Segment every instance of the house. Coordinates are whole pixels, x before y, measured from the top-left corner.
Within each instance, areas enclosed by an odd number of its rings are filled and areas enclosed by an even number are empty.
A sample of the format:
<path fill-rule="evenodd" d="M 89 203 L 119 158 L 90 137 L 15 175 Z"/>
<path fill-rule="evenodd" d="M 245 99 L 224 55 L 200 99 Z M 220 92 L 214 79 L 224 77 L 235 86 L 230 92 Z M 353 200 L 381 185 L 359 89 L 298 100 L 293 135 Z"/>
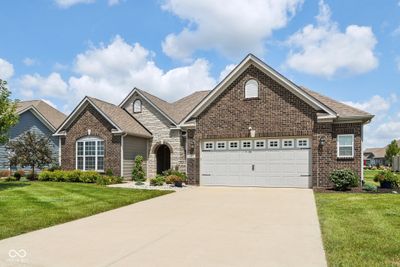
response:
<path fill-rule="evenodd" d="M 135 88 L 118 106 L 90 97 L 85 98 L 57 130 L 55 136 L 61 137 L 61 164 L 64 169 L 76 169 L 104 171 L 110 168 L 115 175 L 130 177 L 134 156 L 139 155 L 144 156 L 147 176 L 152 177 L 166 169 L 173 168 L 187 172 L 190 184 L 211 185 L 284 187 L 322 187 L 330 185 L 328 177 L 334 169 L 351 168 L 362 177 L 362 146 L 363 126 L 372 119 L 373 115 L 329 98 L 293 83 L 253 55 L 248 55 L 231 73 L 212 90 L 196 92 L 173 103 L 165 101 L 145 91 Z"/>
<path fill-rule="evenodd" d="M 45 102 L 40 100 L 33 100 L 31 101 L 24 101 L 18 102 L 16 111 L 19 116 L 19 122 L 9 130 L 10 139 L 15 139 L 29 131 L 49 137 L 53 149 L 54 161 L 57 162 L 59 158 L 59 138 L 53 135 L 62 122 L 67 116 Z M 7 150 L 4 144 L 0 148 L 0 169 L 9 169 L 10 167 Z"/>
<path fill-rule="evenodd" d="M 385 158 L 386 152 L 388 145 L 387 146 L 380 148 L 369 148 L 367 149 L 363 152 L 364 156 L 364 166 L 388 166 L 388 163 Z M 400 138 L 397 142 L 397 143 L 400 148 Z"/>

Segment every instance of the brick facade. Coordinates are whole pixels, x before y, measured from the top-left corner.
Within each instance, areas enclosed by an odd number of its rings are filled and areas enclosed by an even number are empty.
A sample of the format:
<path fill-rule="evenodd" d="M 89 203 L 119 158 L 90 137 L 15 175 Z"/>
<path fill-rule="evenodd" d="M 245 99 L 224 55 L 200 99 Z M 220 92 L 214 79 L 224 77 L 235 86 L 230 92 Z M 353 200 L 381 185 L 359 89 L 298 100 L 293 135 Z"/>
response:
<path fill-rule="evenodd" d="M 114 175 L 121 175 L 121 137 L 112 134 L 111 131 L 114 127 L 91 105 L 87 105 L 85 109 L 80 113 L 66 130 L 67 135 L 61 139 L 61 151 L 62 155 L 61 160 L 62 169 L 71 170 L 75 169 L 76 165 L 75 152 L 76 154 L 76 141 L 83 137 L 88 136 L 88 130 L 90 130 L 90 136 L 95 136 L 105 140 L 105 153 L 104 160 L 105 164 L 104 169 L 112 169 Z"/>
<path fill-rule="evenodd" d="M 191 184 L 199 184 L 199 169 L 200 143 L 202 139 L 241 138 L 249 137 L 249 127 L 256 131 L 256 137 L 295 137 L 299 136 L 312 138 L 312 176 L 313 186 L 325 186 L 329 184 L 327 177 L 332 170 L 339 168 L 352 168 L 361 175 L 361 124 L 347 124 L 317 123 L 317 112 L 309 105 L 271 78 L 255 67 L 251 65 L 234 81 L 229 85 L 227 89 L 196 118 L 196 130 L 188 130 L 188 145 L 192 144 L 193 149 L 189 153 L 187 161 L 187 169 Z M 342 160 L 336 158 L 336 135 L 344 133 L 350 133 L 355 134 L 355 152 L 354 159 Z M 259 83 L 259 97 L 255 99 L 244 99 L 244 84 L 250 79 L 256 79 Z M 319 150 L 319 140 L 323 134 L 326 139 L 326 145 Z"/>

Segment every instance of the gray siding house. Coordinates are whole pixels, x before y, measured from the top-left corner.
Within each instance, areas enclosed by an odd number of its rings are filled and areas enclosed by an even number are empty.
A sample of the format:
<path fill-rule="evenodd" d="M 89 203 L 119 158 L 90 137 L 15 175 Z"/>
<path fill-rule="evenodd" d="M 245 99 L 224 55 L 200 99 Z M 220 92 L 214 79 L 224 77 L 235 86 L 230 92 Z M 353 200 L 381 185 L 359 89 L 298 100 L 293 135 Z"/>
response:
<path fill-rule="evenodd" d="M 10 139 L 15 139 L 19 137 L 23 134 L 29 131 L 49 137 L 53 148 L 55 162 L 58 162 L 59 158 L 59 138 L 53 135 L 55 131 L 67 116 L 41 100 L 33 100 L 31 101 L 23 101 L 18 103 L 17 112 L 19 115 L 19 123 L 10 129 L 9 134 Z M 0 169 L 3 170 L 10 168 L 7 151 L 5 145 L 0 145 Z"/>

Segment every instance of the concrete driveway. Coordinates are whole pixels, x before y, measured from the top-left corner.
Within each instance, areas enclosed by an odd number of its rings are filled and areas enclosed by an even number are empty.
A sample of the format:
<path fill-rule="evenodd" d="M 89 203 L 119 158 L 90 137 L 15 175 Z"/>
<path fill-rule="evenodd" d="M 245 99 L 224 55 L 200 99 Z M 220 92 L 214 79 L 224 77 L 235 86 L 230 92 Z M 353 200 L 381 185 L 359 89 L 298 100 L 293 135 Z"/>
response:
<path fill-rule="evenodd" d="M 312 190 L 302 189 L 236 188 L 208 187 L 197 187 L 135 204 L 79 220 L 0 241 L 0 266 L 169 266 L 326 266 L 313 194 Z"/>

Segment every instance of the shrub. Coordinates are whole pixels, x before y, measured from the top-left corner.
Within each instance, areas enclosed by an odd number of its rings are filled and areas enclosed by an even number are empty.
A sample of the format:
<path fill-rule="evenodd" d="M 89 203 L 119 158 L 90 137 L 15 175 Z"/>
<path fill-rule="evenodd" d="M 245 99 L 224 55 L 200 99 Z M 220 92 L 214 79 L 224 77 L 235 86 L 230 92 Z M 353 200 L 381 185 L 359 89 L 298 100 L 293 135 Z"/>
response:
<path fill-rule="evenodd" d="M 167 177 L 172 175 L 177 176 L 181 178 L 181 182 L 186 182 L 187 178 L 187 177 L 186 173 L 178 171 L 178 170 L 169 169 L 169 170 L 164 171 L 163 174 L 166 178 Z"/>
<path fill-rule="evenodd" d="M 24 178 L 25 177 L 30 180 L 32 181 L 37 179 L 38 175 L 35 173 L 31 171 L 32 172 L 30 172 L 26 174 L 25 174 Z"/>
<path fill-rule="evenodd" d="M 78 170 L 73 170 L 71 171 L 64 171 L 64 178 L 66 182 L 80 182 L 80 177 L 82 173 L 82 171 Z"/>
<path fill-rule="evenodd" d="M 29 182 L 29 181 L 26 177 L 22 176 L 24 177 L 21 177 L 19 181 L 22 182 Z"/>
<path fill-rule="evenodd" d="M 134 167 L 132 171 L 132 180 L 136 182 L 136 184 L 141 184 L 146 180 L 145 176 L 145 172 L 143 168 L 143 162 L 144 158 L 141 156 L 139 155 L 135 157 L 134 163 Z"/>
<path fill-rule="evenodd" d="M 105 173 L 106 176 L 113 176 L 113 173 L 112 169 L 108 168 Z"/>
<path fill-rule="evenodd" d="M 17 178 L 18 181 L 22 176 L 25 176 L 25 171 L 23 170 L 18 170 L 14 173 L 14 177 Z"/>
<path fill-rule="evenodd" d="M 79 177 L 80 182 L 87 183 L 95 183 L 100 176 L 101 178 L 101 176 L 98 172 L 94 171 L 85 171 L 80 174 L 80 179 Z"/>
<path fill-rule="evenodd" d="M 341 170 L 336 170 L 331 173 L 329 177 L 330 180 L 334 185 L 335 190 L 345 191 L 351 187 L 356 187 L 358 186 L 359 178 L 357 174 L 353 171 L 349 169 L 339 169 Z"/>
<path fill-rule="evenodd" d="M 400 184 L 400 180 L 398 176 L 396 174 L 389 170 L 384 170 L 375 175 L 374 180 L 375 182 L 379 182 L 381 188 L 394 188 L 399 186 Z"/>
<path fill-rule="evenodd" d="M 40 181 L 51 181 L 53 180 L 52 176 L 54 174 L 50 171 L 43 171 L 39 174 L 38 179 Z"/>
<path fill-rule="evenodd" d="M 176 183 L 183 182 L 182 178 L 180 176 L 174 175 L 170 175 L 165 178 L 167 179 L 165 179 L 167 184 L 172 184 Z"/>
<path fill-rule="evenodd" d="M 96 183 L 96 184 L 101 185 L 108 185 L 113 184 L 122 183 L 122 177 L 115 176 L 111 176 L 105 175 L 97 178 Z"/>
<path fill-rule="evenodd" d="M 157 176 L 157 177 L 150 179 L 150 185 L 153 186 L 162 186 L 165 182 L 165 178 L 162 176 Z"/>
<path fill-rule="evenodd" d="M 364 190 L 368 192 L 377 192 L 377 186 L 376 186 L 373 184 L 369 183 L 365 183 L 365 185 L 363 187 Z"/>
<path fill-rule="evenodd" d="M 3 177 L 9 177 L 11 174 L 12 173 L 8 170 L 0 170 L 0 178 Z"/>

